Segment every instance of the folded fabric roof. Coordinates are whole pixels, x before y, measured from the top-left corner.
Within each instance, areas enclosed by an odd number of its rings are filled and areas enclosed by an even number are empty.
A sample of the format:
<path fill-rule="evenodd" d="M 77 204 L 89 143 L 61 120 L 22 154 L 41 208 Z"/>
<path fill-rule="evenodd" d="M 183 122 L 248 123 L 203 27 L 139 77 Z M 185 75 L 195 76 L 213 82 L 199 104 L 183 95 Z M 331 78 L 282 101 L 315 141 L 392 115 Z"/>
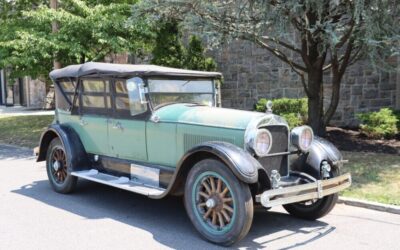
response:
<path fill-rule="evenodd" d="M 61 69 L 57 69 L 50 72 L 50 78 L 54 80 L 64 78 L 74 78 L 93 75 L 103 75 L 126 76 L 132 75 L 153 76 L 188 76 L 210 78 L 218 78 L 222 77 L 222 74 L 218 72 L 212 72 L 200 71 L 188 70 L 166 67 L 154 65 L 144 65 L 122 64 L 101 63 L 95 62 L 88 62 L 83 64 L 73 65 L 68 66 Z"/>

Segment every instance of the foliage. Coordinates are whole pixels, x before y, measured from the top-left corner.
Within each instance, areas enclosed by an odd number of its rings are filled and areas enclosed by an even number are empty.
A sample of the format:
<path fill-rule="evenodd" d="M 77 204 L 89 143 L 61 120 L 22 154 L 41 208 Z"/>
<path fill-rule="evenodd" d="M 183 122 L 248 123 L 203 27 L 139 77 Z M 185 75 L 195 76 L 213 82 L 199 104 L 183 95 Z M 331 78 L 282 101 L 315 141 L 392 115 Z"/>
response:
<path fill-rule="evenodd" d="M 140 6 L 133 14 L 133 19 L 141 20 L 145 16 L 150 23 L 161 17 L 167 17 L 181 19 L 187 28 L 194 30 L 206 36 L 211 46 L 216 46 L 235 39 L 243 39 L 252 42 L 265 49 L 291 67 L 293 71 L 299 75 L 306 94 L 309 100 L 309 117 L 310 123 L 317 135 L 323 135 L 326 127 L 335 112 L 339 102 L 341 81 L 347 67 L 363 57 L 369 57 L 376 67 L 389 69 L 392 65 L 388 63 L 387 57 L 400 54 L 400 28 L 398 24 L 399 6 L 396 0 L 359 0 L 355 1 L 339 0 L 334 1 L 324 0 L 309 0 L 267 1 L 239 0 L 226 1 L 178 0 L 149 0 L 140 2 Z M 324 107 L 323 88 L 325 71 L 330 71 L 330 77 L 332 85 L 332 93 L 328 107 Z"/>
<path fill-rule="evenodd" d="M 157 27 L 156 32 L 155 46 L 152 51 L 153 58 L 151 62 L 154 64 L 179 68 L 207 71 L 214 71 L 216 68 L 216 62 L 211 58 L 205 56 L 205 50 L 202 45 L 201 40 L 196 36 L 190 36 L 187 48 L 186 49 L 182 42 L 182 35 L 178 21 L 173 19 L 168 20 L 160 20 L 155 26 Z"/>
<path fill-rule="evenodd" d="M 308 116 L 307 111 L 308 103 L 307 98 L 295 99 L 283 98 L 279 98 L 281 99 L 276 99 L 272 100 L 273 106 L 273 112 L 278 115 L 283 116 L 288 123 L 291 128 L 302 125 L 307 123 Z M 266 104 L 268 100 L 262 97 L 255 105 L 256 110 L 260 112 L 266 112 Z"/>
<path fill-rule="evenodd" d="M 205 54 L 205 50 L 202 45 L 201 40 L 196 36 L 191 36 L 189 40 L 189 43 L 185 58 L 185 67 L 188 69 L 196 70 L 209 71 L 215 71 L 216 69 L 216 64 L 214 60 L 210 57 L 206 57 Z"/>
<path fill-rule="evenodd" d="M 400 133 L 400 110 L 397 110 L 393 111 L 393 112 L 396 117 L 397 121 L 397 129 Z"/>
<path fill-rule="evenodd" d="M 384 138 L 382 137 L 388 138 L 392 137 L 398 133 L 397 124 L 398 121 L 392 110 L 388 108 L 383 108 L 376 112 L 372 112 L 357 114 L 357 117 L 361 120 L 362 124 L 360 126 L 361 132 L 372 138 Z"/>
<path fill-rule="evenodd" d="M 167 20 L 159 23 L 158 27 L 160 27 L 157 33 L 155 41 L 155 46 L 152 51 L 153 57 L 151 63 L 158 65 L 174 67 L 178 68 L 182 68 L 184 65 L 185 49 L 182 43 L 181 39 L 182 35 L 179 29 L 179 23 L 175 20 Z"/>
<path fill-rule="evenodd" d="M 60 1 L 57 11 L 48 6 L 48 1 L 35 1 L 15 0 L 13 1 L 2 1 L 2 7 L 0 11 L 0 24 L 2 28 L 0 32 L 0 68 L 11 68 L 13 77 L 28 75 L 33 77 L 46 76 L 52 68 L 53 58 L 63 65 L 82 63 L 88 61 L 97 61 L 101 60 L 110 53 L 129 52 L 135 52 L 143 48 L 147 48 L 148 40 L 152 38 L 152 33 L 145 24 L 128 22 L 130 15 L 136 1 L 132 0 L 118 1 L 92 1 L 70 0 Z M 58 32 L 52 33 L 52 22 L 57 22 Z"/>

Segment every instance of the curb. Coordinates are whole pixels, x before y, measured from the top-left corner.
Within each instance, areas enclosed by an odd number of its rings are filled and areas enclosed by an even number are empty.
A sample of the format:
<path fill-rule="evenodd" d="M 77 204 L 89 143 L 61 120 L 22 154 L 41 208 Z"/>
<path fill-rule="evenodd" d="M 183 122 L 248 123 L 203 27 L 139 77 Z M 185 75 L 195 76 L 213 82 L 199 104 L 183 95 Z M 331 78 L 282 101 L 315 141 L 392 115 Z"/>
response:
<path fill-rule="evenodd" d="M 388 205 L 376 202 L 373 202 L 356 199 L 351 198 L 339 197 L 338 202 L 339 203 L 347 205 L 365 208 L 380 211 L 396 214 L 400 214 L 400 206 L 392 205 Z"/>

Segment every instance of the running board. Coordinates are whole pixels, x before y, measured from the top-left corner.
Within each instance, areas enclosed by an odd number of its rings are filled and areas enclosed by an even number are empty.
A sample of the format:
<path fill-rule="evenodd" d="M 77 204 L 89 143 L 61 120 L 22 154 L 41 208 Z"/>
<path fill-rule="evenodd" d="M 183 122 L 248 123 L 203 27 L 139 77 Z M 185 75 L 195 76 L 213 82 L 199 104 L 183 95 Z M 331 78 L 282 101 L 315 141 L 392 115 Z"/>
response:
<path fill-rule="evenodd" d="M 119 177 L 102 173 L 94 169 L 89 170 L 71 172 L 71 175 L 81 178 L 111 186 L 118 188 L 148 196 L 158 196 L 164 193 L 165 189 L 157 187 L 146 185 L 142 183 L 136 182 L 131 180 L 127 177 Z"/>

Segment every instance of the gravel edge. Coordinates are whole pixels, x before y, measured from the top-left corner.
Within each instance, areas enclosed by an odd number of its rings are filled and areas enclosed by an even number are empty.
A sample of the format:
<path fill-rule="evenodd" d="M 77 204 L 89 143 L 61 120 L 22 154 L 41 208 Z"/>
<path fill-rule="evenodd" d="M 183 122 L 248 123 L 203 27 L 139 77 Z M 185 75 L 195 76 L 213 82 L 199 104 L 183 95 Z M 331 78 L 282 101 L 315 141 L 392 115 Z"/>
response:
<path fill-rule="evenodd" d="M 396 214 L 400 214 L 400 206 L 392 205 L 388 205 L 376 202 L 374 202 L 344 197 L 340 196 L 338 200 L 338 204 L 339 203 L 352 206 L 360 207 L 374 210 L 386 212 Z"/>

